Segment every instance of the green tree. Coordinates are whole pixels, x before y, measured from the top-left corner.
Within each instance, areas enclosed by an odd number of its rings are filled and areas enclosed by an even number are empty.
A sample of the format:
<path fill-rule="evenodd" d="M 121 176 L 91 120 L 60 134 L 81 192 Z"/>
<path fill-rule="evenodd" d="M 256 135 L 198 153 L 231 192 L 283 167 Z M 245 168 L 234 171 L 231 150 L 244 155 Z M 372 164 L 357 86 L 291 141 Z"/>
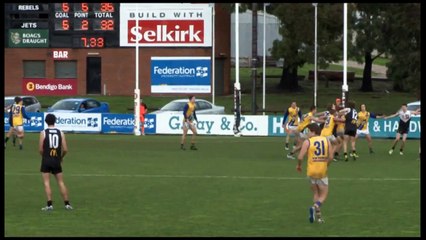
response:
<path fill-rule="evenodd" d="M 420 55 L 421 34 L 420 21 L 421 20 L 420 15 L 421 11 L 420 7 L 420 3 L 404 3 L 400 4 L 390 4 L 390 10 L 388 14 L 389 22 L 389 35 L 387 38 L 392 58 L 388 65 L 387 77 L 394 82 L 393 90 L 400 91 L 412 91 L 420 96 L 420 76 L 421 72 Z"/>
<path fill-rule="evenodd" d="M 314 59 L 314 42 L 315 38 L 314 33 L 315 16 L 314 13 L 315 9 L 311 3 L 289 3 L 287 4 L 282 3 L 278 4 L 272 4 L 273 14 L 277 16 L 281 22 L 280 33 L 283 38 L 281 41 L 276 40 L 273 45 L 272 54 L 276 59 L 284 58 L 284 63 L 281 80 L 278 86 L 279 88 L 292 91 L 299 90 L 298 79 L 298 68 L 302 66 L 307 62 L 313 63 Z M 318 34 L 317 38 L 318 48 L 318 63 L 320 67 L 326 67 L 329 62 L 336 61 L 341 58 L 342 47 L 343 17 L 343 4 L 318 4 Z"/>
<path fill-rule="evenodd" d="M 375 59 L 387 52 L 388 48 L 387 40 L 388 20 L 386 12 L 389 8 L 387 3 L 380 3 L 376 4 L 366 3 L 358 3 L 352 6 L 356 7 L 351 12 L 351 28 L 354 33 L 354 40 L 353 45 L 347 44 L 351 46 L 349 52 L 350 56 L 355 58 L 359 63 L 364 62 L 364 66 L 362 84 L 360 90 L 365 92 L 369 91 L 373 91 L 372 78 L 372 66 Z M 378 53 L 374 56 L 373 56 L 375 49 Z"/>

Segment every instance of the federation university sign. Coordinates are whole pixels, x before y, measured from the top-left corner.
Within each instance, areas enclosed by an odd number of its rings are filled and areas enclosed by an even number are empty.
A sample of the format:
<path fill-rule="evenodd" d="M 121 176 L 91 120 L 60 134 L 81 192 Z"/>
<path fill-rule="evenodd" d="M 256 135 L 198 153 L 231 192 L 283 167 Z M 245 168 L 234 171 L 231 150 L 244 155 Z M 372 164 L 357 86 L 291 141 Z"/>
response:
<path fill-rule="evenodd" d="M 151 57 L 151 93 L 211 93 L 211 57 Z"/>

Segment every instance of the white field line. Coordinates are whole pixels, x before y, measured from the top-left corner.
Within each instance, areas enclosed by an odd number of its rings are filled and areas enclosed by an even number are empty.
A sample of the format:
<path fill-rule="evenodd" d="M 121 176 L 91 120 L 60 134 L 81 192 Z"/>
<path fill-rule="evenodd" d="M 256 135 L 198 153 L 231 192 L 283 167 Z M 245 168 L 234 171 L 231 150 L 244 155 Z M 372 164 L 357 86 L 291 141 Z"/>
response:
<path fill-rule="evenodd" d="M 307 177 L 278 177 L 256 176 L 231 176 L 209 175 L 157 175 L 135 174 L 63 174 L 67 177 L 125 177 L 154 178 L 194 178 L 203 179 L 237 179 L 260 180 L 307 180 Z M 335 178 L 329 177 L 329 180 L 334 181 L 420 181 L 420 178 Z M 5 175 L 18 176 L 40 176 L 40 173 L 7 173 L 6 171 Z"/>

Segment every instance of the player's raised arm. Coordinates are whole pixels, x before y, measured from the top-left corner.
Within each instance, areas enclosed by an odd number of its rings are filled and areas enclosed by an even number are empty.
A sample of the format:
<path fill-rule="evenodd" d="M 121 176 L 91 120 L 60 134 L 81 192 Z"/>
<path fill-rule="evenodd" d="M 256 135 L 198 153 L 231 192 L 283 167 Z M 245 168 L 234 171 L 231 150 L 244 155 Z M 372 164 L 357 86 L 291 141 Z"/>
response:
<path fill-rule="evenodd" d="M 397 116 L 399 114 L 397 111 L 396 113 L 388 116 L 385 116 L 384 119 L 392 118 Z"/>
<path fill-rule="evenodd" d="M 343 115 L 348 113 L 350 110 L 350 108 L 344 108 L 340 110 L 339 113 L 339 114 L 343 114 Z"/>
<path fill-rule="evenodd" d="M 324 123 L 325 121 L 325 119 L 317 117 L 312 116 L 311 119 L 312 120 L 318 123 Z"/>
<path fill-rule="evenodd" d="M 417 115 L 422 114 L 420 112 L 420 108 L 416 109 L 416 110 L 412 112 L 412 114 Z"/>

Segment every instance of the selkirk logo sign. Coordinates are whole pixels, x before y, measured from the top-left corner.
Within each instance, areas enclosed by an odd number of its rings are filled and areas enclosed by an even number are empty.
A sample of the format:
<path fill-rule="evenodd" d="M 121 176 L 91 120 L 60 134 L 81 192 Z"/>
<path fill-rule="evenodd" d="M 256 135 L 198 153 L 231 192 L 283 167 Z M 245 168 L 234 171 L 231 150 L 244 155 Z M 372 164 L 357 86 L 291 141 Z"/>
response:
<path fill-rule="evenodd" d="M 205 47 L 212 46 L 212 7 L 207 4 L 120 4 L 120 46 L 135 46 L 137 42 L 141 46 L 146 46 L 153 47 L 158 46 L 181 47 Z"/>
<path fill-rule="evenodd" d="M 128 37 L 127 41 L 130 43 L 136 43 L 137 40 L 141 44 L 152 44 L 161 43 L 170 44 L 174 43 L 189 44 L 204 44 L 204 21 L 200 20 L 195 20 L 191 21 L 185 20 L 170 20 L 166 22 L 159 20 L 139 20 L 139 25 L 136 27 L 136 20 L 128 20 Z"/>

